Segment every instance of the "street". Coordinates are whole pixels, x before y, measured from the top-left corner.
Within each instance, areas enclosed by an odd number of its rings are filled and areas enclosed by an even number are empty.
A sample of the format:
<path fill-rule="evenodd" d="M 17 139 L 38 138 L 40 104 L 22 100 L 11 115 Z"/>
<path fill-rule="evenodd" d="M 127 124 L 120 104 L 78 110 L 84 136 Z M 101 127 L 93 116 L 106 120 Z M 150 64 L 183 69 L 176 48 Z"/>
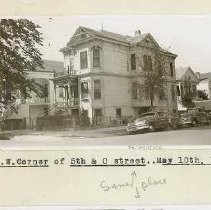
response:
<path fill-rule="evenodd" d="M 125 131 L 125 127 L 99 128 L 100 129 L 81 130 L 59 131 L 34 131 L 30 130 L 14 131 L 10 133 L 11 137 L 10 140 L 5 140 L 0 141 L 0 147 L 28 146 L 42 146 L 44 145 L 49 147 L 64 146 L 115 146 L 138 145 L 211 145 L 211 126 L 206 126 L 202 125 L 197 127 L 178 129 L 180 130 L 171 130 L 159 131 L 151 133 L 140 134 L 132 135 L 127 135 Z"/>

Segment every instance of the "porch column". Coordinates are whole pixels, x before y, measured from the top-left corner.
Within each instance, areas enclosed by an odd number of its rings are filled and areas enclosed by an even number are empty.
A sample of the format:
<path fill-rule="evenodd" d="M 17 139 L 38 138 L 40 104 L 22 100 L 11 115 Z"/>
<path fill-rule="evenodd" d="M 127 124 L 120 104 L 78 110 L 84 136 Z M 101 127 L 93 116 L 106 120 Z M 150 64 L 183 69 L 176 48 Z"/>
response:
<path fill-rule="evenodd" d="M 58 102 L 57 101 L 57 100 L 56 97 L 57 99 L 56 92 L 57 94 L 56 88 L 56 84 L 54 82 L 54 103 Z"/>
<path fill-rule="evenodd" d="M 182 82 L 179 83 L 180 94 L 180 98 L 184 97 L 183 96 L 184 87 L 183 89 L 182 86 L 184 86 L 180 83 Z"/>
<path fill-rule="evenodd" d="M 81 107 L 82 109 L 81 104 L 81 85 L 80 78 L 77 79 L 78 89 L 78 98 L 79 102 L 78 100 L 79 106 L 79 115 L 81 115 Z"/>
<path fill-rule="evenodd" d="M 70 79 L 68 83 L 69 85 L 69 106 L 71 107 L 72 106 L 72 102 L 71 91 L 71 81 Z"/>

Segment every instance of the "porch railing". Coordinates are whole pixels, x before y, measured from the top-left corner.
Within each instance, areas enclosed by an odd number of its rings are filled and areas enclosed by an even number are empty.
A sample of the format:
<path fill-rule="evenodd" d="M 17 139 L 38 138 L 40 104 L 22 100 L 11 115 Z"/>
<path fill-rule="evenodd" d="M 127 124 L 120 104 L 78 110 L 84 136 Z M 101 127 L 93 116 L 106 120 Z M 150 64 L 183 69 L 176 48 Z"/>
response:
<path fill-rule="evenodd" d="M 77 75 L 78 70 L 77 72 L 77 70 L 70 70 L 69 72 L 65 71 L 56 73 L 55 76 L 56 77 L 60 77 L 70 75 Z"/>
<path fill-rule="evenodd" d="M 70 111 L 71 108 L 77 108 L 79 105 L 79 100 L 78 98 L 75 98 L 71 99 L 67 101 L 61 102 L 57 102 L 53 104 L 50 108 L 50 112 L 52 113 L 53 111 L 54 113 L 57 112 L 68 111 L 66 112 Z"/>

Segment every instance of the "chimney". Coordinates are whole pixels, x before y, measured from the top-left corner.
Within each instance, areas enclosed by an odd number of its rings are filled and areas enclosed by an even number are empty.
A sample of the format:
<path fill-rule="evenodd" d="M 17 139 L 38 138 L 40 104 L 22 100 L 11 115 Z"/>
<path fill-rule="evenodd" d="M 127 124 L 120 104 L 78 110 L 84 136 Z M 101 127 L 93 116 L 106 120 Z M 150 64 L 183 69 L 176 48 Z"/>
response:
<path fill-rule="evenodd" d="M 135 36 L 140 36 L 141 35 L 141 31 L 140 30 L 136 30 L 138 31 L 135 31 Z"/>

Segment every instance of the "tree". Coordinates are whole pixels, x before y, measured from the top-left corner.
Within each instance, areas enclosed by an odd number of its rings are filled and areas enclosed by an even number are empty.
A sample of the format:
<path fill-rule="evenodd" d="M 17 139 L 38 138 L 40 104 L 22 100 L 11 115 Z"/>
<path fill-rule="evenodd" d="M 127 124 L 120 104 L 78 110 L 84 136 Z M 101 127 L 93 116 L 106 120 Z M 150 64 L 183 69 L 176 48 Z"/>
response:
<path fill-rule="evenodd" d="M 35 71 L 38 66 L 42 68 L 43 62 L 41 58 L 41 54 L 38 47 L 42 45 L 43 38 L 41 37 L 41 33 L 37 30 L 41 27 L 26 19 L 1 19 L 0 22 L 0 104 L 6 106 L 11 104 L 14 100 L 16 95 L 20 93 L 22 97 L 26 98 L 30 96 L 31 91 L 37 92 L 39 88 L 34 80 L 27 78 L 27 71 Z"/>
<path fill-rule="evenodd" d="M 208 100 L 208 95 L 205 91 L 201 90 L 197 90 L 197 93 L 198 99 L 204 100 Z"/>
<path fill-rule="evenodd" d="M 146 99 L 149 99 L 150 101 L 151 108 L 155 107 L 154 106 L 154 101 L 156 94 L 160 99 L 164 99 L 165 97 L 166 76 L 166 75 L 164 59 L 159 51 L 154 51 L 154 52 L 153 56 L 145 56 L 144 59 L 144 65 L 143 69 L 144 69 L 142 77 L 143 77 L 143 81 L 140 85 L 140 89 Z"/>
<path fill-rule="evenodd" d="M 195 105 L 193 101 L 194 95 L 190 92 L 185 94 L 184 95 L 181 99 L 181 102 L 183 106 L 187 108 L 191 108 L 195 107 Z"/>

